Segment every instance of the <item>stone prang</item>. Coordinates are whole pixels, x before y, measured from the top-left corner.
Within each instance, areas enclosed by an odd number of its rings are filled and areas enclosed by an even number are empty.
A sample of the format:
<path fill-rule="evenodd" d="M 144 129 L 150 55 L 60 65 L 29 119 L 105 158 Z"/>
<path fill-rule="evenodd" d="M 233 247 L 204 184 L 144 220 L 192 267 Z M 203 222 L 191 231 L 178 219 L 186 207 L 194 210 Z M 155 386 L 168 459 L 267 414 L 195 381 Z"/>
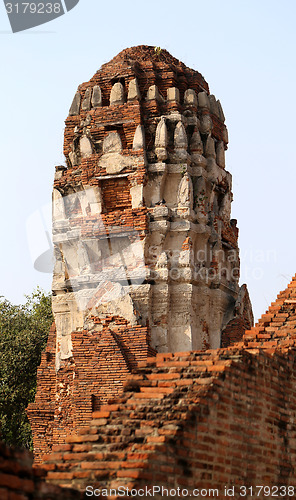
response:
<path fill-rule="evenodd" d="M 38 387 L 35 403 L 29 406 L 28 413 L 33 432 L 36 462 L 80 426 L 90 423 L 93 411 L 98 411 L 111 398 L 119 395 L 129 375 L 139 364 L 157 353 L 213 349 L 228 345 L 241 339 L 245 330 L 253 325 L 252 310 L 246 286 L 238 287 L 240 268 L 236 220 L 231 219 L 232 176 L 225 168 L 225 152 L 228 142 L 228 135 L 221 103 L 210 93 L 208 85 L 200 73 L 187 67 L 166 51 L 147 46 L 140 46 L 124 50 L 97 72 L 89 82 L 80 85 L 75 95 L 66 121 L 64 147 L 66 166 L 56 167 L 53 197 L 53 232 L 55 255 L 52 304 L 55 319 L 38 372 Z"/>

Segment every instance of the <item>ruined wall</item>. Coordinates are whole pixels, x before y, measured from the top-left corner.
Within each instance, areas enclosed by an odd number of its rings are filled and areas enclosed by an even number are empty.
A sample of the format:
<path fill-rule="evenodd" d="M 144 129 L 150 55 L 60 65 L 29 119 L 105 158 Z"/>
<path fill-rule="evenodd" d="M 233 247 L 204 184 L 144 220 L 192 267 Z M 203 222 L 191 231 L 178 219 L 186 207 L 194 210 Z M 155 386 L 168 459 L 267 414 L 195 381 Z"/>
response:
<path fill-rule="evenodd" d="M 72 339 L 75 356 L 63 361 L 60 369 L 56 371 L 54 354 L 56 334 L 55 324 L 51 329 L 46 350 L 42 354 L 41 363 L 37 371 L 38 387 L 35 402 L 30 404 L 27 410 L 33 431 L 35 463 L 40 463 L 43 455 L 51 451 L 53 444 L 64 443 L 66 436 L 74 432 L 76 428 L 86 425 L 91 418 L 93 411 L 98 409 L 111 398 L 117 396 L 121 393 L 127 377 L 137 366 L 140 361 L 144 361 L 147 357 L 155 354 L 154 350 L 149 346 L 150 338 L 147 328 L 136 324 L 133 328 L 122 318 L 109 316 L 102 323 L 98 318 L 94 318 L 96 328 L 94 332 L 87 330 L 72 333 Z"/>
<path fill-rule="evenodd" d="M 227 347 L 236 343 L 243 340 L 244 335 L 245 331 L 249 329 L 254 322 L 251 303 L 250 299 L 246 285 L 241 285 L 239 293 L 234 310 L 234 317 L 227 324 L 221 333 L 221 347 Z"/>
<path fill-rule="evenodd" d="M 0 441 L 0 496 L 1 500 L 57 500 L 78 500 L 83 497 L 76 491 L 65 488 L 61 488 L 45 482 L 44 478 L 46 474 L 46 470 L 36 470 L 32 467 L 33 455 L 27 451 L 20 450 L 9 448 Z M 47 469 L 52 469 L 50 465 Z"/>
<path fill-rule="evenodd" d="M 122 397 L 95 413 L 88 427 L 81 428 L 76 436 L 67 437 L 65 446 L 55 447 L 55 452 L 46 458 L 46 463 L 52 467 L 46 478 L 52 484 L 65 483 L 83 491 L 87 485 L 97 488 L 110 488 L 127 487 L 136 489 L 160 485 L 170 489 L 218 489 L 220 498 L 230 498 L 224 495 L 224 486 L 235 487 L 233 498 L 254 498 L 257 485 L 290 487 L 283 498 L 294 498 L 296 491 L 295 404 L 296 390 L 295 351 L 276 352 L 272 357 L 262 349 L 256 354 L 247 351 L 240 346 L 203 353 L 158 354 L 155 359 L 150 359 L 129 378 Z M 239 496 L 241 486 L 249 488 L 246 495 Z"/>
<path fill-rule="evenodd" d="M 209 92 L 208 86 L 201 74 L 187 67 L 168 53 L 148 46 L 141 46 L 125 50 L 100 69 L 90 81 L 79 86 L 66 121 L 64 148 L 66 166 L 56 167 L 53 197 L 53 231 L 55 262 L 52 290 L 56 330 L 51 336 L 38 373 L 38 388 L 35 403 L 29 406 L 28 412 L 33 432 L 36 461 L 49 449 L 91 418 L 92 411 L 120 392 L 128 374 L 135 368 L 140 360 L 156 353 L 220 347 L 221 332 L 236 317 L 240 336 L 253 322 L 250 300 L 238 285 L 239 274 L 238 231 L 235 220 L 229 218 L 232 198 L 232 177 L 225 169 L 225 155 L 228 139 L 221 103 Z"/>
<path fill-rule="evenodd" d="M 38 459 L 41 453 L 49 453 L 52 447 L 52 440 L 57 386 L 55 366 L 56 340 L 56 333 L 55 324 L 53 324 L 50 330 L 46 348 L 41 355 L 41 362 L 37 370 L 37 381 L 38 385 L 34 403 L 29 404 L 27 410 L 27 414 L 30 421 L 34 437 L 34 453 Z"/>
<path fill-rule="evenodd" d="M 276 301 L 271 304 L 266 313 L 262 315 L 257 324 L 250 330 L 246 331 L 243 338 L 245 347 L 251 350 L 256 353 L 261 348 L 267 349 L 270 353 L 274 353 L 278 349 L 289 348 L 295 348 L 296 344 L 296 274 L 286 289 L 278 294 Z"/>
<path fill-rule="evenodd" d="M 296 336 L 296 275 L 288 286 L 260 319 L 256 326 L 245 333 L 243 341 L 226 349 L 179 353 L 163 353 L 139 363 L 135 372 L 127 376 L 124 392 L 114 400 L 93 413 L 91 421 L 74 435 L 68 436 L 65 444 L 55 446 L 52 454 L 46 457 L 47 481 L 54 485 L 65 484 L 83 492 L 88 485 L 94 488 L 111 488 L 126 487 L 138 489 L 154 486 L 162 486 L 168 489 L 188 489 L 190 495 L 192 489 L 218 490 L 220 498 L 226 498 L 224 487 L 234 488 L 233 498 L 254 498 L 258 492 L 257 485 L 265 485 L 264 497 L 294 498 L 296 494 L 296 404 L 296 360 L 295 356 Z"/>

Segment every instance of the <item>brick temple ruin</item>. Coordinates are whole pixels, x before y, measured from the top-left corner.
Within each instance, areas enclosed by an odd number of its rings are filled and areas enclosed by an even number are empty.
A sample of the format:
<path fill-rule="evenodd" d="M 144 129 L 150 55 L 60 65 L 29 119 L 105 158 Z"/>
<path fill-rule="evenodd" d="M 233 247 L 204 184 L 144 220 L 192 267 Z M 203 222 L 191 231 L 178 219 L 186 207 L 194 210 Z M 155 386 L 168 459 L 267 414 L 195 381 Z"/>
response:
<path fill-rule="evenodd" d="M 29 409 L 36 455 L 50 451 L 52 445 L 62 442 L 68 433 L 90 421 L 92 412 L 120 393 L 127 376 L 143 361 L 159 352 L 177 352 L 221 347 L 221 332 L 225 343 L 241 338 L 245 329 L 252 327 L 253 317 L 246 286 L 238 287 L 239 267 L 238 232 L 236 221 L 230 218 L 232 178 L 224 167 L 228 136 L 221 104 L 209 91 L 208 85 L 200 73 L 188 68 L 165 51 L 157 51 L 152 47 L 142 46 L 125 50 L 99 70 L 90 81 L 81 85 L 75 96 L 66 121 L 64 151 L 67 167 L 56 167 L 53 198 L 54 202 L 53 229 L 55 256 L 52 303 L 55 320 L 38 374 L 38 389 L 35 402 Z"/>
<path fill-rule="evenodd" d="M 228 137 L 222 107 L 201 75 L 159 48 L 140 46 L 123 51 L 98 71 L 90 81 L 79 86 L 66 121 L 64 148 L 66 166 L 56 167 L 53 200 L 53 232 L 55 251 L 55 265 L 53 281 L 53 310 L 55 319 L 38 371 L 36 400 L 27 409 L 33 433 L 35 463 L 54 498 L 54 488 L 65 487 L 59 498 L 72 498 L 72 489 L 83 492 L 87 486 L 116 488 L 120 486 L 139 488 L 152 484 L 173 488 L 218 488 L 221 493 L 224 485 L 284 485 L 295 488 L 296 418 L 295 351 L 296 343 L 296 277 L 254 328 L 252 309 L 246 285 L 239 287 L 238 229 L 230 214 L 232 197 L 231 174 L 224 168 Z"/>

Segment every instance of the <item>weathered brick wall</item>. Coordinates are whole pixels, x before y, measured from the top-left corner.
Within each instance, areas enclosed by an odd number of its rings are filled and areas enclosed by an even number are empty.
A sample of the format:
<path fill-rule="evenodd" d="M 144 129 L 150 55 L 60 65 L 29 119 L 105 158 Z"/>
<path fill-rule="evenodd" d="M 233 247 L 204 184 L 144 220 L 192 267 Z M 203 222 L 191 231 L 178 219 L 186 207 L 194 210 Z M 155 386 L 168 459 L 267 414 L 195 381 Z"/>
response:
<path fill-rule="evenodd" d="M 76 491 L 65 488 L 58 487 L 45 482 L 44 478 L 46 473 L 45 468 L 43 471 L 39 469 L 37 470 L 32 468 L 33 455 L 27 451 L 20 450 L 9 448 L 0 442 L 0 500 L 79 500 L 80 494 Z M 51 465 L 47 468 L 51 469 Z"/>
<path fill-rule="evenodd" d="M 117 210 L 123 210 L 128 208 L 132 208 L 131 205 L 130 187 L 127 179 L 118 179 L 114 180 L 112 179 L 108 179 L 102 183 L 102 190 L 103 202 L 106 212 Z"/>
<path fill-rule="evenodd" d="M 295 470 L 296 406 L 295 351 L 276 352 L 272 357 L 263 350 L 254 355 L 240 346 L 215 351 L 157 355 L 155 360 L 151 358 L 129 378 L 123 396 L 93 415 L 93 420 L 88 427 L 80 429 L 77 435 L 66 438 L 67 445 L 55 447 L 55 452 L 47 458 L 46 463 L 53 468 L 48 474 L 47 479 L 54 484 L 64 483 L 83 490 L 86 485 L 112 487 L 126 486 L 137 488 L 154 485 L 161 485 L 171 488 L 217 488 L 222 499 L 225 486 L 236 486 L 235 500 L 239 498 L 239 486 L 274 485 L 288 485 L 296 487 Z M 247 500 L 255 497 L 247 494 Z"/>
<path fill-rule="evenodd" d="M 139 362 L 143 361 L 149 356 L 155 355 L 155 351 L 149 346 L 150 336 L 147 328 L 137 325 L 133 327 L 123 318 L 109 316 L 102 325 L 99 319 L 95 319 L 97 330 L 93 332 L 85 331 L 72 333 L 73 350 L 75 354 L 73 358 L 64 360 L 59 370 L 55 370 L 54 358 L 47 351 L 53 349 L 51 343 L 55 333 L 54 324 L 51 330 L 48 344 L 46 350 L 42 355 L 42 361 L 37 373 L 37 391 L 35 403 L 30 404 L 27 411 L 33 431 L 35 463 L 41 463 L 43 455 L 50 452 L 53 444 L 64 443 L 67 435 L 73 433 L 78 428 L 85 425 L 91 418 L 92 412 L 110 399 L 116 397 L 122 392 L 124 383 L 131 371 L 137 368 Z M 108 328 L 112 322 L 112 329 Z"/>
<path fill-rule="evenodd" d="M 41 388 L 39 384 L 35 398 L 35 402 L 30 404 L 27 409 L 28 417 L 30 421 L 33 415 L 34 420 L 34 440 L 35 452 L 38 457 L 41 452 L 45 453 L 49 453 L 51 449 L 51 442 L 53 430 L 53 424 L 55 405 L 56 382 L 55 363 L 56 339 L 55 335 L 56 333 L 55 324 L 53 323 L 49 333 L 46 349 L 42 353 L 41 358 L 41 362 L 37 370 L 37 383 L 40 381 Z M 46 441 L 43 437 L 46 436 Z"/>
<path fill-rule="evenodd" d="M 75 420 L 76 427 L 85 426 L 91 419 L 93 411 L 99 408 L 109 400 L 121 394 L 126 380 L 132 370 L 137 369 L 138 363 L 145 360 L 156 352 L 149 345 L 149 338 L 148 328 L 139 326 L 131 327 L 121 318 L 108 318 L 104 324 L 100 334 L 87 332 L 76 332 L 73 336 L 73 345 L 75 352 L 75 363 L 80 367 L 74 382 Z M 110 330 L 107 325 L 114 320 L 118 324 Z"/>
<path fill-rule="evenodd" d="M 250 299 L 246 285 L 242 285 L 240 291 L 240 295 L 237 301 L 237 306 L 235 309 L 235 317 L 229 321 L 225 328 L 221 331 L 221 347 L 227 347 L 243 340 L 244 335 L 245 331 L 250 329 L 254 323 L 254 321 Z"/>
<path fill-rule="evenodd" d="M 224 348 L 241 341 L 243 339 L 244 333 L 247 329 L 251 326 L 241 318 L 234 318 L 228 323 L 226 327 L 223 331 L 221 335 L 221 347 Z"/>
<path fill-rule="evenodd" d="M 286 348 L 288 347 L 295 348 L 296 344 L 296 312 L 295 308 L 296 302 L 296 274 L 286 289 L 278 294 L 277 299 L 261 317 L 256 325 L 251 329 L 246 331 L 244 337 L 244 343 L 247 348 L 254 350 L 262 348 L 268 349 L 272 354 L 278 348 Z"/>

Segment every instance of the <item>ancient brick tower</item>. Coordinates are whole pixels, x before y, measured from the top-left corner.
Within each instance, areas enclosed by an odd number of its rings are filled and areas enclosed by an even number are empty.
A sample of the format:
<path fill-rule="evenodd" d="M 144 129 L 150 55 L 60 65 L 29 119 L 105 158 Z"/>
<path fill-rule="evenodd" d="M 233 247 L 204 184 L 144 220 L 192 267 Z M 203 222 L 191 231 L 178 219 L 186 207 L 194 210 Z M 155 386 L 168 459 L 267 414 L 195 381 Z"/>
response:
<path fill-rule="evenodd" d="M 64 149 L 67 167 L 57 167 L 54 186 L 54 219 L 53 230 L 56 261 L 53 282 L 53 308 L 55 320 L 38 373 L 38 388 L 35 402 L 27 409 L 33 432 L 36 457 L 48 452 L 54 443 L 63 442 L 65 435 L 90 420 L 92 412 L 120 392 L 127 377 L 140 361 L 158 352 L 170 352 L 217 348 L 239 339 L 253 321 L 252 312 L 246 286 L 238 288 L 239 262 L 236 221 L 230 219 L 231 191 L 231 176 L 225 169 L 225 152 L 228 140 L 221 103 L 209 92 L 208 84 L 198 72 L 188 68 L 165 51 L 146 45 L 125 50 L 100 69 L 89 82 L 82 84 L 75 95 L 66 123 Z"/>

